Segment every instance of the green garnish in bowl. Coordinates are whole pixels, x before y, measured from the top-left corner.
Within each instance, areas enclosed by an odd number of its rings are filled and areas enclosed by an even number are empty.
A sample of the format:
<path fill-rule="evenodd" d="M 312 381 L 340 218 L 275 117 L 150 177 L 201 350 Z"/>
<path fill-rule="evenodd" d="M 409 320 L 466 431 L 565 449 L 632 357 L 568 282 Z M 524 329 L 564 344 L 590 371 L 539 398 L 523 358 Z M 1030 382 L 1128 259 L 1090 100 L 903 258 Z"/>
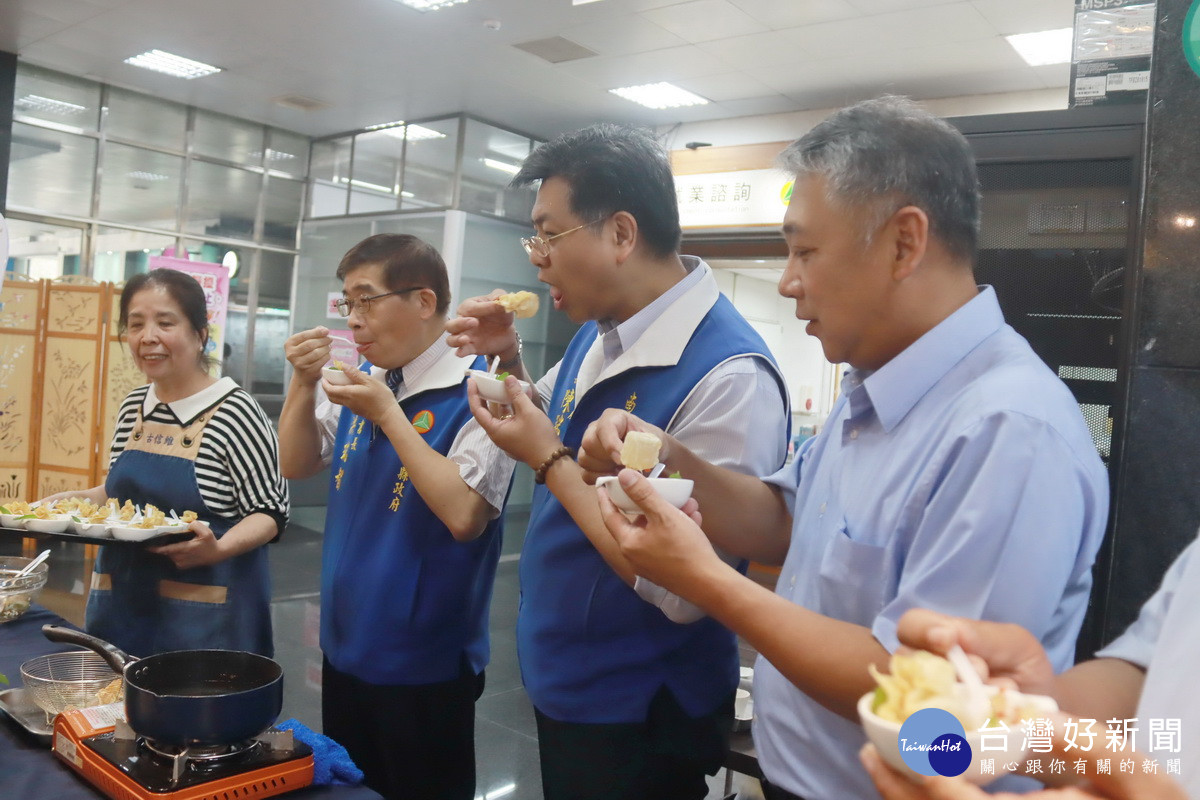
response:
<path fill-rule="evenodd" d="M 506 371 L 495 375 L 496 380 L 503 381 L 511 374 Z"/>
<path fill-rule="evenodd" d="M 10 514 L 12 513 L 6 506 L 0 505 L 0 513 L 6 514 Z"/>
<path fill-rule="evenodd" d="M 674 471 L 676 472 L 671 473 L 668 477 L 672 479 L 681 479 L 682 477 L 681 473 L 678 471 Z"/>
<path fill-rule="evenodd" d="M 17 517 L 17 520 L 24 520 L 36 518 L 36 514 L 28 514 Z"/>

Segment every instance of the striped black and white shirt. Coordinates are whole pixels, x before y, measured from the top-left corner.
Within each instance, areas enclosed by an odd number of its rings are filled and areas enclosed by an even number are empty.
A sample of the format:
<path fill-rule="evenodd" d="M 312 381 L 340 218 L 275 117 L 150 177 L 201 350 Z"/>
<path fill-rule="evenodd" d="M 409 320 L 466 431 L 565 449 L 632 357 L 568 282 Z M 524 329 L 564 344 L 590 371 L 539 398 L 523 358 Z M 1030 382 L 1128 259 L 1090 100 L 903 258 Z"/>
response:
<path fill-rule="evenodd" d="M 137 411 L 140 405 L 144 420 L 186 427 L 202 414 L 223 400 L 221 407 L 206 425 L 198 447 L 195 463 L 199 492 L 209 510 L 222 517 L 239 520 L 253 513 L 264 513 L 274 517 L 281 533 L 286 524 L 289 507 L 288 487 L 280 472 L 277 434 L 260 405 L 231 378 L 225 377 L 200 392 L 169 404 L 158 399 L 151 384 L 134 389 L 121 404 L 110 450 L 110 466 L 125 448 L 137 420 Z"/>

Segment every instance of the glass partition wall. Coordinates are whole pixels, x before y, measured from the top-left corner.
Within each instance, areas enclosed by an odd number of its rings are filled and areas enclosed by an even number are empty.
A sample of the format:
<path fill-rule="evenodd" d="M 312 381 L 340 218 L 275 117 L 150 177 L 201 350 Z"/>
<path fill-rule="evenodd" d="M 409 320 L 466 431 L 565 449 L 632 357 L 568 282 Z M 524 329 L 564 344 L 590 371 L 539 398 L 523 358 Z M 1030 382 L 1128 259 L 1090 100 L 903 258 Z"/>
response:
<path fill-rule="evenodd" d="M 197 260 L 224 263 L 231 268 L 228 350 L 222 369 L 274 410 L 282 396 L 283 378 L 278 353 L 289 326 L 299 224 L 305 204 L 310 139 L 298 134 L 20 63 L 15 87 L 14 126 L 6 215 L 11 221 L 12 254 L 6 269 L 38 278 L 79 275 L 117 283 L 148 269 L 149 257 L 173 250 Z"/>

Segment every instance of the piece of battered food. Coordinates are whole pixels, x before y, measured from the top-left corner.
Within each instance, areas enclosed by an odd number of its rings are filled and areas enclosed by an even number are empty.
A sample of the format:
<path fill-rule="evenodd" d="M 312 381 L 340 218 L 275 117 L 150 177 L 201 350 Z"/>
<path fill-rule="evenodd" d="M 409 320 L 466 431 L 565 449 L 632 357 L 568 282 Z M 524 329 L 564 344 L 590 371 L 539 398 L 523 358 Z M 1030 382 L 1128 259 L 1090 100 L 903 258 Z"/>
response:
<path fill-rule="evenodd" d="M 662 442 L 658 437 L 650 433 L 635 431 L 630 431 L 625 436 L 620 455 L 621 461 L 626 467 L 640 471 L 652 468 L 658 463 L 658 458 Z"/>
<path fill-rule="evenodd" d="M 495 298 L 494 302 L 500 304 L 506 311 L 514 313 L 519 318 L 526 318 L 534 316 L 539 308 L 539 299 L 537 294 L 529 291 L 518 291 L 508 293 Z"/>

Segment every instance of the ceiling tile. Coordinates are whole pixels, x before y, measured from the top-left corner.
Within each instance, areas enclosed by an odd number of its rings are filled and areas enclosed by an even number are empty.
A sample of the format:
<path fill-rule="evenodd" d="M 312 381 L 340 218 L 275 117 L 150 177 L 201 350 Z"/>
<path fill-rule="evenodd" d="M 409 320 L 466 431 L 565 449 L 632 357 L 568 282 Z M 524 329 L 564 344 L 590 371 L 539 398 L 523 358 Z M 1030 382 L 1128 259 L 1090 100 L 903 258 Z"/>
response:
<path fill-rule="evenodd" d="M 752 33 L 767 30 L 766 26 L 740 10 L 726 0 L 692 0 L 692 1 L 644 12 L 640 15 L 692 43 Z"/>
<path fill-rule="evenodd" d="M 1038 76 L 1029 69 L 1000 72 L 981 72 L 948 76 L 898 77 L 882 80 L 869 88 L 925 99 L 1035 90 L 1044 88 Z"/>
<path fill-rule="evenodd" d="M 1071 73 L 1071 63 L 1041 66 L 1032 68 L 1035 73 L 1037 73 L 1047 88 L 1069 86 Z"/>
<path fill-rule="evenodd" d="M 772 31 L 728 38 L 701 43 L 697 47 L 740 69 L 791 63 L 801 61 L 812 60 L 812 56 L 796 43 L 803 38 L 803 29 L 796 29 Z"/>
<path fill-rule="evenodd" d="M 991 0 L 972 0 L 973 7 L 1003 35 L 1032 32 L 1070 27 L 1074 25 L 1074 0 L 1007 0 L 1003 3 L 998 3 Z"/>
<path fill-rule="evenodd" d="M 979 39 L 997 34 L 994 28 L 969 2 L 929 7 L 877 15 L 866 20 L 882 26 L 890 33 L 892 42 L 898 47 L 907 48 L 934 46 L 945 43 Z"/>
<path fill-rule="evenodd" d="M 721 103 L 722 108 L 727 112 L 727 116 L 734 117 L 766 114 L 783 113 L 802 109 L 793 99 L 776 94 L 761 97 L 738 99 Z"/>
<path fill-rule="evenodd" d="M 728 0 L 735 6 L 756 20 L 774 29 L 781 29 L 861 16 L 861 12 L 855 8 L 846 0 L 804 0 L 804 2 L 780 2 L 780 0 Z"/>
<path fill-rule="evenodd" d="M 591 58 L 557 65 L 555 69 L 588 81 L 606 89 L 715 74 L 728 71 L 730 66 L 718 58 L 692 45 L 624 56 Z"/>
<path fill-rule="evenodd" d="M 700 95 L 714 102 L 722 102 L 739 99 L 761 97 L 776 93 L 771 88 L 755 80 L 743 72 L 728 72 L 693 78 L 680 79 L 677 83 L 680 87 Z"/>
<path fill-rule="evenodd" d="M 24 54 L 29 45 L 44 39 L 63 29 L 64 25 L 60 22 L 32 11 L 23 11 L 13 19 L 7 20 L 0 28 L 0 50 Z"/>
<path fill-rule="evenodd" d="M 647 19 L 635 15 L 603 20 L 566 29 L 560 34 L 564 37 L 604 55 L 619 55 L 687 45 L 685 40 Z"/>
<path fill-rule="evenodd" d="M 906 11 L 919 8 L 965 2 L 965 0 L 847 0 L 850 4 L 865 14 L 877 14 L 895 11 Z"/>

